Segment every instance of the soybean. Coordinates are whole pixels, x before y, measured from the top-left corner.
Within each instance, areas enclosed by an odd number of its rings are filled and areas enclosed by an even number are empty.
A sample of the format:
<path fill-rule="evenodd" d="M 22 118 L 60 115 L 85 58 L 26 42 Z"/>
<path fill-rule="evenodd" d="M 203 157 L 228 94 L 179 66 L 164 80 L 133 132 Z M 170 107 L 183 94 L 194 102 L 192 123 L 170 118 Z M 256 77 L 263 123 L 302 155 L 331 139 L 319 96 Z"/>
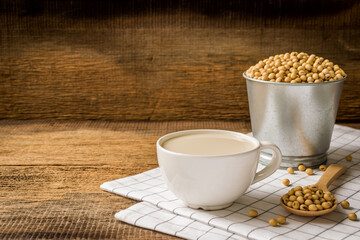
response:
<path fill-rule="evenodd" d="M 312 205 L 309 205 L 308 209 L 311 211 L 317 211 L 318 209 L 315 204 L 310 204 Z"/>
<path fill-rule="evenodd" d="M 319 211 L 331 208 L 335 203 L 336 205 L 336 200 L 333 195 L 329 192 L 324 192 L 316 185 L 311 185 L 303 187 L 299 186 L 296 186 L 290 190 L 282 196 L 281 201 L 286 205 L 294 209 L 299 209 L 303 211 Z M 348 203 L 347 201 L 344 201 L 340 204 L 344 207 L 346 207 Z"/>
<path fill-rule="evenodd" d="M 279 216 L 276 220 L 279 224 L 285 224 L 286 220 L 287 219 L 283 216 Z"/>
<path fill-rule="evenodd" d="M 307 211 L 309 210 L 307 205 L 306 204 L 302 204 L 301 206 L 300 204 L 300 210 Z"/>
<path fill-rule="evenodd" d="M 254 217 L 258 216 L 258 212 L 256 210 L 252 209 L 250 210 L 249 210 L 248 214 L 250 217 Z"/>
<path fill-rule="evenodd" d="M 269 225 L 274 227 L 277 226 L 277 220 L 275 219 L 270 219 L 269 221 Z"/>
<path fill-rule="evenodd" d="M 298 167 L 298 170 L 301 171 L 305 171 L 306 167 L 302 164 L 301 163 Z"/>
<path fill-rule="evenodd" d="M 357 219 L 357 215 L 354 213 L 349 213 L 348 216 L 349 219 L 353 221 L 356 221 Z"/>
<path fill-rule="evenodd" d="M 307 168 L 305 172 L 307 173 L 305 174 L 312 175 L 313 174 L 313 170 L 311 168 Z"/>
<path fill-rule="evenodd" d="M 290 168 L 287 168 L 287 172 L 291 174 L 292 174 L 294 173 L 294 169 L 292 167 L 288 167 Z"/>
<path fill-rule="evenodd" d="M 288 179 L 283 179 L 282 181 L 283 185 L 288 186 L 289 186 L 290 182 L 290 180 Z"/>
<path fill-rule="evenodd" d="M 349 208 L 350 206 L 349 202 L 345 200 L 344 199 L 341 203 L 341 206 L 345 209 Z"/>
<path fill-rule="evenodd" d="M 256 64 L 248 69 L 245 73 L 248 77 L 266 81 L 292 83 L 314 83 L 327 82 L 342 79 L 346 76 L 345 72 L 337 65 L 327 59 L 311 54 L 312 55 L 302 52 L 292 52 L 268 57 L 267 59 L 261 60 Z"/>
<path fill-rule="evenodd" d="M 319 168 L 321 171 L 325 171 L 327 169 L 326 165 L 320 165 Z"/>
<path fill-rule="evenodd" d="M 331 207 L 331 206 L 328 202 L 324 202 L 320 205 L 325 209 L 327 209 Z"/>

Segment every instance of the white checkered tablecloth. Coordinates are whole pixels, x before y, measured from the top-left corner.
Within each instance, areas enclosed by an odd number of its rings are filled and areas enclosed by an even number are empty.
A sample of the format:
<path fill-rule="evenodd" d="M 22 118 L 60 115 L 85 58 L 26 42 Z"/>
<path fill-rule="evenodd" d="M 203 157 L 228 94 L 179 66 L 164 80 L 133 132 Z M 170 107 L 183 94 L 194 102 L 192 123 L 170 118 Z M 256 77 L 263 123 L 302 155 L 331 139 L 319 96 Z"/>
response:
<path fill-rule="evenodd" d="M 104 183 L 100 188 L 106 191 L 136 200 L 142 201 L 114 215 L 119 220 L 137 226 L 150 229 L 188 239 L 303 239 L 360 239 L 360 221 L 352 221 L 347 218 L 348 213 L 355 212 L 360 218 L 360 130 L 342 126 L 335 125 L 330 148 L 328 152 L 328 160 L 327 165 L 334 163 L 348 166 L 346 173 L 333 183 L 330 188 L 340 203 L 343 199 L 349 201 L 351 207 L 345 210 L 340 206 L 332 213 L 318 217 L 303 217 L 291 214 L 283 209 L 279 203 L 280 197 L 293 187 L 298 185 L 303 186 L 309 185 L 317 182 L 323 172 L 314 169 L 314 174 L 309 176 L 304 172 L 295 171 L 295 174 L 289 174 L 284 170 L 279 169 L 272 175 L 264 180 L 250 186 L 247 192 L 232 205 L 225 209 L 214 211 L 195 210 L 187 207 L 168 190 L 162 178 L 159 168 L 154 169 L 140 174 Z M 270 227 L 267 220 L 281 216 L 287 216 L 287 223 L 276 227 Z M 248 216 L 249 209 L 256 209 L 259 214 L 255 219 Z M 283 178 L 288 178 L 291 183 L 287 188 L 282 183 Z M 352 161 L 345 161 L 346 155 L 352 155 Z"/>

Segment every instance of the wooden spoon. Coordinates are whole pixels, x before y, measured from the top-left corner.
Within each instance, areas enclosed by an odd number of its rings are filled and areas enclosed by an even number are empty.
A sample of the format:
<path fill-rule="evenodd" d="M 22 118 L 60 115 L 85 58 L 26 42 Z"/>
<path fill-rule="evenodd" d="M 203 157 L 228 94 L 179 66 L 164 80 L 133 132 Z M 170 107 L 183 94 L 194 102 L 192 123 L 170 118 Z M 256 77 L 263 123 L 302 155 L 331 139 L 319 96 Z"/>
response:
<path fill-rule="evenodd" d="M 347 168 L 344 166 L 340 165 L 332 164 L 326 170 L 316 184 L 317 184 L 319 189 L 323 190 L 323 192 L 329 192 L 328 187 L 330 184 L 345 172 Z M 294 209 L 290 207 L 289 207 L 283 203 L 282 199 L 280 199 L 280 202 L 283 207 L 288 211 L 294 214 L 302 216 L 311 216 L 311 217 L 323 215 L 331 212 L 335 210 L 338 203 L 336 199 L 332 208 L 318 211 L 306 211 Z"/>

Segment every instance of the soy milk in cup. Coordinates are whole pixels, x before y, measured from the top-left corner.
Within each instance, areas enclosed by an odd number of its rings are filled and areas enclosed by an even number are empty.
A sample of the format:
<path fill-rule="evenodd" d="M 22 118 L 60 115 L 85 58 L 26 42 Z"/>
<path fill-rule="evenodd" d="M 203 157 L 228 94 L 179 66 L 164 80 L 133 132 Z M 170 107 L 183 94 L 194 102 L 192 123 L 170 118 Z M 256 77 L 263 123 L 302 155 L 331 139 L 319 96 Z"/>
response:
<path fill-rule="evenodd" d="M 160 168 L 168 188 L 172 192 L 188 206 L 194 208 L 200 208 L 206 210 L 212 210 L 221 209 L 229 206 L 245 192 L 251 184 L 255 183 L 269 176 L 277 170 L 281 162 L 281 152 L 277 146 L 268 142 L 260 142 L 256 138 L 236 132 L 222 130 L 201 129 L 182 131 L 168 134 L 160 138 L 157 142 L 157 155 Z M 265 168 L 258 172 L 257 170 L 260 151 L 265 149 L 272 151 L 272 157 L 270 162 Z"/>

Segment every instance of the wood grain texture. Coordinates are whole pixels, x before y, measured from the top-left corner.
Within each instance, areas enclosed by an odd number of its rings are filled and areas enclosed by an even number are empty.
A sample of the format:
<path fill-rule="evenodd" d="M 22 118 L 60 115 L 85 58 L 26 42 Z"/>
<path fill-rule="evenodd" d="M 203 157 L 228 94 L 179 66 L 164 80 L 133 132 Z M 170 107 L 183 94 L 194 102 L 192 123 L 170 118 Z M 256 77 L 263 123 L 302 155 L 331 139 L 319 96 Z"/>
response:
<path fill-rule="evenodd" d="M 138 122 L 94 121 L 47 121 L 43 120 L 33 121 L 29 120 L 25 121 L 1 120 L 0 126 L 0 239 L 131 239 L 175 239 L 174 237 L 131 226 L 115 220 L 114 213 L 137 203 L 132 200 L 101 191 L 99 186 L 104 182 L 136 174 L 157 167 L 155 143 L 160 136 L 173 131 L 200 128 L 211 128 L 232 130 L 247 133 L 250 129 L 250 122 L 238 121 L 169 121 Z M 360 123 L 347 125 L 360 129 Z"/>
<path fill-rule="evenodd" d="M 157 167 L 155 142 L 162 135 L 173 131 L 197 128 L 219 128 L 247 132 L 249 128 L 249 122 L 218 122 L 212 121 L 150 122 L 60 121 L 6 121 L 2 120 L 0 126 L 0 239 L 137 239 L 175 239 L 174 237 L 131 226 L 115 220 L 114 214 L 136 203 L 132 200 L 101 191 L 99 186 L 104 182 L 136 174 Z"/>
<path fill-rule="evenodd" d="M 16 1 L 4 0 L 0 4 L 0 118 L 21 119 L 103 119 L 136 120 L 222 119 L 229 120 L 249 120 L 249 115 L 245 83 L 241 73 L 259 60 L 275 54 L 294 51 L 303 51 L 323 56 L 339 64 L 348 74 L 338 112 L 338 121 L 355 122 L 360 121 L 360 69 L 360 2 L 340 0 L 318 1 L 301 0 L 295 1 L 160 1 L 88 1 L 82 0 L 68 1 Z"/>

